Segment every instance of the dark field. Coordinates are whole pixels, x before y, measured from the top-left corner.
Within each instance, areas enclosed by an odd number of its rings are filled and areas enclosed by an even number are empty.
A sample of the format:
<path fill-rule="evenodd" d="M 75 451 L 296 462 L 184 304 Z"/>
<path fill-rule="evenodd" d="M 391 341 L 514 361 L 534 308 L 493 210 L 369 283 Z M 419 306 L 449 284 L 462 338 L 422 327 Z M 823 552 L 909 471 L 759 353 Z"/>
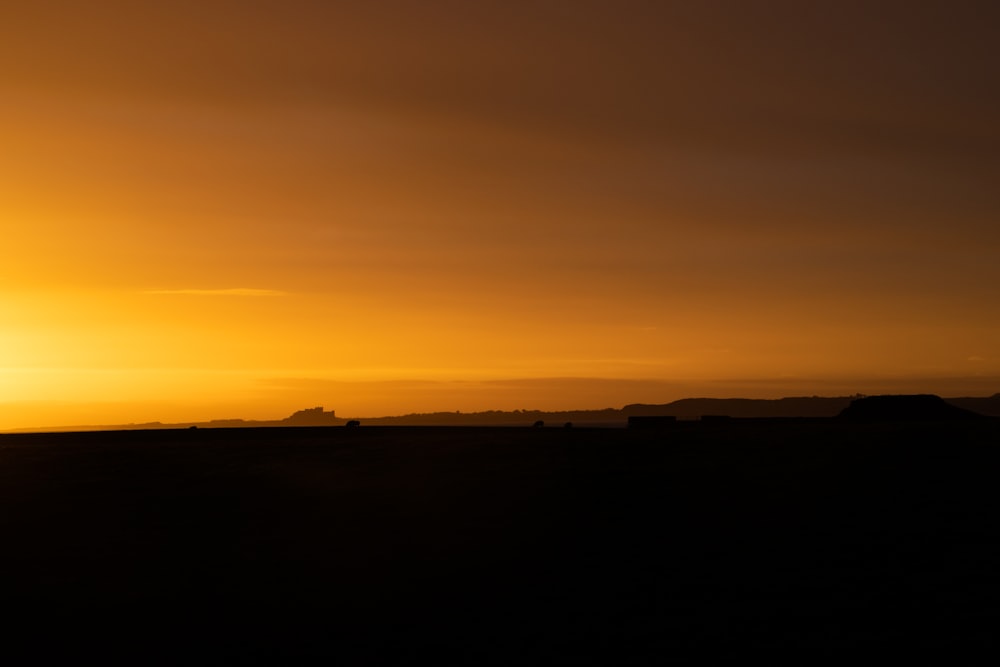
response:
<path fill-rule="evenodd" d="M 329 658 L 341 664 L 662 664 L 680 656 L 785 652 L 809 661 L 830 654 L 958 653 L 996 645 L 1000 546 L 1000 421 L 942 424 L 852 424 L 804 422 L 682 425 L 667 430 L 374 427 L 136 431 L 65 434 L 0 435 L 0 518 L 4 653 L 43 662 L 91 657 L 145 664 L 156 662 L 276 663 Z"/>

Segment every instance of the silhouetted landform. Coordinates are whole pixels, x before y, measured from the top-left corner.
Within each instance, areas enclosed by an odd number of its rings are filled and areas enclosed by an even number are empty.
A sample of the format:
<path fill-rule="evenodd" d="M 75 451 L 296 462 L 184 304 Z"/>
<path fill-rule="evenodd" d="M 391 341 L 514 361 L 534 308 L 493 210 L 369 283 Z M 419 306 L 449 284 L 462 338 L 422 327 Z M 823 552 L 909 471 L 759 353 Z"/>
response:
<path fill-rule="evenodd" d="M 579 425 L 602 426 L 624 426 L 626 419 L 620 410 L 611 408 L 596 410 L 556 411 L 524 410 L 503 411 L 495 410 L 476 412 L 449 412 L 417 413 L 394 416 L 365 418 L 365 423 L 370 425 L 391 426 L 520 426 L 531 427 L 542 421 L 543 428 L 547 424 L 560 426 L 568 422 Z"/>
<path fill-rule="evenodd" d="M 282 421 L 282 425 L 299 426 L 313 426 L 336 425 L 342 424 L 344 420 L 339 420 L 336 416 L 333 410 L 326 412 L 321 405 L 313 408 L 298 411 Z"/>
<path fill-rule="evenodd" d="M 661 405 L 635 404 L 627 405 L 621 410 L 624 415 L 653 415 L 674 416 L 681 419 L 697 419 L 707 415 L 721 415 L 739 418 L 785 418 L 834 417 L 847 407 L 855 397 L 790 397 L 778 399 L 710 398 L 688 398 Z"/>
<path fill-rule="evenodd" d="M 790 397 L 778 399 L 744 399 L 688 398 L 664 404 L 629 404 L 620 409 L 610 408 L 599 410 L 559 411 L 517 410 L 513 411 L 453 412 L 420 413 L 389 417 L 367 418 L 366 423 L 373 425 L 481 425 L 490 426 L 511 425 L 528 426 L 540 421 L 547 423 L 564 423 L 569 421 L 577 425 L 606 426 L 625 426 L 631 417 L 673 417 L 679 420 L 696 420 L 717 421 L 723 418 L 756 419 L 835 418 L 861 395 L 840 397 Z M 974 404 L 974 411 L 987 416 L 1000 416 L 1000 393 L 988 398 L 942 399 L 965 409 Z"/>
<path fill-rule="evenodd" d="M 336 417 L 335 411 L 326 411 L 320 406 L 300 410 L 283 419 L 273 420 L 215 419 L 203 422 L 186 422 L 166 423 L 158 421 L 112 425 L 82 425 L 63 427 L 39 427 L 15 429 L 8 432 L 77 432 L 123 430 L 197 429 L 202 428 L 240 428 L 342 426 L 349 420 Z"/>
<path fill-rule="evenodd" d="M 969 397 L 945 398 L 944 400 L 950 404 L 963 409 L 972 411 L 985 416 L 996 417 L 1000 417 L 1000 392 L 989 397 Z"/>
<path fill-rule="evenodd" d="M 30 432 L 175 429 L 196 426 L 203 428 L 218 428 L 340 426 L 351 420 L 362 419 L 367 426 L 513 426 L 529 427 L 539 422 L 552 425 L 570 423 L 580 426 L 603 427 L 625 427 L 631 417 L 673 417 L 679 420 L 704 420 L 711 423 L 713 417 L 726 417 L 738 419 L 756 419 L 835 418 L 850 406 L 851 402 L 863 396 L 856 395 L 843 397 L 792 397 L 777 399 L 744 399 L 688 398 L 664 404 L 630 404 L 620 409 L 610 408 L 595 410 L 553 411 L 527 410 L 500 411 L 412 413 L 396 416 L 339 418 L 334 411 L 323 411 L 322 406 L 301 410 L 284 419 L 264 421 L 260 420 L 220 419 L 204 422 L 167 423 L 157 422 L 111 425 L 16 429 L 8 432 Z M 956 407 L 990 417 L 1000 417 L 1000 393 L 987 397 L 967 397 L 938 399 Z"/>
<path fill-rule="evenodd" d="M 766 399 L 729 399 L 695 398 L 683 399 L 665 404 L 630 404 L 621 409 L 610 408 L 594 410 L 558 411 L 524 410 L 504 411 L 415 413 L 397 416 L 366 418 L 365 422 L 370 425 L 429 426 L 504 426 L 531 426 L 537 423 L 560 424 L 571 422 L 576 425 L 621 427 L 627 425 L 630 417 L 637 416 L 641 417 L 662 416 L 686 420 L 701 419 L 705 414 L 741 418 L 781 418 L 836 417 L 856 397 L 797 397 L 770 400 Z"/>
<path fill-rule="evenodd" d="M 964 420 L 981 419 L 982 415 L 950 404 L 937 395 L 921 394 L 923 395 L 887 395 L 873 396 L 856 399 L 838 416 L 842 419 L 853 421 L 891 421 L 896 422 Z"/>

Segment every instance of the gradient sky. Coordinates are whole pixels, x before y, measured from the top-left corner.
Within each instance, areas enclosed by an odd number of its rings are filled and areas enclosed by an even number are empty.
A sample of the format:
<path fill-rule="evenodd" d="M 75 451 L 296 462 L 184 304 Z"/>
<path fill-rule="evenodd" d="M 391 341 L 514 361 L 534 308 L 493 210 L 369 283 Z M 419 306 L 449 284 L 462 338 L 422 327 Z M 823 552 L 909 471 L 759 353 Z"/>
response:
<path fill-rule="evenodd" d="M 751 396 L 902 392 L 987 395 L 1000 391 L 1000 7 L 994 2 L 607 1 L 466 2 L 175 1 L 158 3 L 60 0 L 0 5 L 0 428 L 229 418 L 278 418 L 316 404 L 352 417 L 437 410 L 602 408 L 696 396 Z"/>

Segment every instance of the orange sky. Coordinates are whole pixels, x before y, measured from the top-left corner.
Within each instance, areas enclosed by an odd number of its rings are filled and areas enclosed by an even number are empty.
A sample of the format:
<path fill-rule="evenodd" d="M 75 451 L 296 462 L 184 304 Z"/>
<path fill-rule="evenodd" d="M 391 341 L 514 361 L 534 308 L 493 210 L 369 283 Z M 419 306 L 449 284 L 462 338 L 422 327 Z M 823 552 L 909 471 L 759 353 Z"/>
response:
<path fill-rule="evenodd" d="M 0 22 L 0 428 L 227 418 L 278 418 L 316 404 L 352 417 L 436 410 L 600 408 L 694 396 L 761 396 L 898 392 L 987 395 L 1000 391 L 1000 59 L 995 37 L 999 12 L 991 2 L 365 2 L 64 2 L 4 4 Z"/>

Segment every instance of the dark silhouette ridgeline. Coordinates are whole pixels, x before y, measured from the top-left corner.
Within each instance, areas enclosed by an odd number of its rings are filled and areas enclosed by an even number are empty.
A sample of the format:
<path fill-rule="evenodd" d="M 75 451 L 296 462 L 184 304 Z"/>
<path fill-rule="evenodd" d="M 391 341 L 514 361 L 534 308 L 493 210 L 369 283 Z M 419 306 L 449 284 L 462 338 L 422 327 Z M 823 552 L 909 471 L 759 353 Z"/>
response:
<path fill-rule="evenodd" d="M 895 395 L 859 396 L 853 400 L 836 415 L 836 420 L 850 422 L 927 422 L 966 421 L 988 418 L 988 416 L 959 406 L 938 396 L 929 394 L 913 395 Z M 711 426 L 745 422 L 829 419 L 834 417 L 825 415 L 792 416 L 788 414 L 770 415 L 768 411 L 789 401 L 802 399 L 783 399 L 779 401 L 754 401 L 747 399 L 687 399 L 670 406 L 685 403 L 684 410 L 675 411 L 684 415 L 685 422 Z M 675 427 L 678 423 L 678 416 L 674 414 L 656 414 L 658 407 L 660 411 L 669 406 L 650 406 L 652 414 L 633 414 L 628 416 L 628 428 L 644 429 Z M 701 414 L 693 418 L 690 413 L 692 404 L 707 408 L 726 406 L 734 408 L 738 415 L 726 414 Z M 763 417 L 758 411 L 747 417 L 747 411 L 758 403 L 766 408 Z M 818 399 L 824 407 L 832 406 L 831 400 L 839 401 L 844 399 Z M 990 399 L 982 399 L 983 404 L 988 408 L 995 396 Z M 969 401 L 976 399 L 954 399 L 954 402 Z M 642 406 L 626 406 L 633 410 Z"/>
<path fill-rule="evenodd" d="M 960 421 L 982 419 L 983 415 L 948 403 L 939 396 L 927 394 L 919 395 L 884 395 L 864 397 L 855 400 L 839 414 L 839 419 L 858 422 L 891 421 L 921 422 L 930 421 Z"/>

